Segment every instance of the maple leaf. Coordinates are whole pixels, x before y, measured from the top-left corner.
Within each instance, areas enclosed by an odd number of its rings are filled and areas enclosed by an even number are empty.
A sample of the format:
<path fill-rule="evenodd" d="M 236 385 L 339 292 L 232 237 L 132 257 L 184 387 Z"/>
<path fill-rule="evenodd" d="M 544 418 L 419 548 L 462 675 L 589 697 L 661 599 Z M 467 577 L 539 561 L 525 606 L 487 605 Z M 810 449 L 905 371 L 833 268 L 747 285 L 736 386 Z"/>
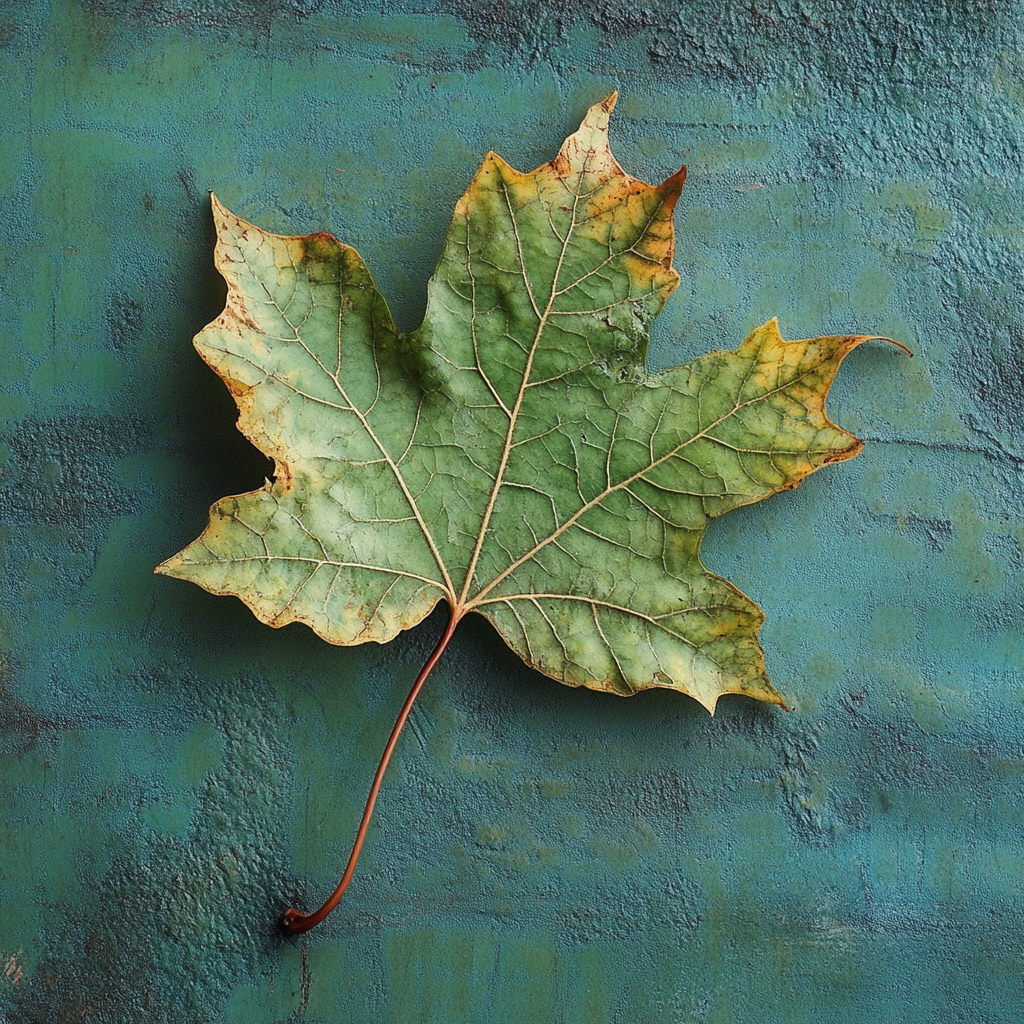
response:
<path fill-rule="evenodd" d="M 783 342 L 774 320 L 754 331 L 741 346 L 656 374 L 645 368 L 650 326 L 680 279 L 673 266 L 673 213 L 686 168 L 654 187 L 625 174 L 611 153 L 606 130 L 616 95 L 593 107 L 553 161 L 523 175 L 491 152 L 456 209 L 420 329 L 403 336 L 359 255 L 330 235 L 278 236 L 244 222 L 213 198 L 217 266 L 229 285 L 225 310 L 194 342 L 237 399 L 241 432 L 276 463 L 275 480 L 260 490 L 216 502 L 204 534 L 157 570 L 242 599 L 261 620 L 275 627 L 301 620 L 333 644 L 385 643 L 447 601 L 451 623 L 419 685 L 465 613 L 482 613 L 527 664 L 564 683 L 627 695 L 664 686 L 693 696 L 712 712 L 724 692 L 784 703 L 767 676 L 757 636 L 764 615 L 752 601 L 700 563 L 700 541 L 710 518 L 792 487 L 817 468 L 856 455 L 862 444 L 828 420 L 823 402 L 841 361 L 864 337 L 835 337 Z"/>

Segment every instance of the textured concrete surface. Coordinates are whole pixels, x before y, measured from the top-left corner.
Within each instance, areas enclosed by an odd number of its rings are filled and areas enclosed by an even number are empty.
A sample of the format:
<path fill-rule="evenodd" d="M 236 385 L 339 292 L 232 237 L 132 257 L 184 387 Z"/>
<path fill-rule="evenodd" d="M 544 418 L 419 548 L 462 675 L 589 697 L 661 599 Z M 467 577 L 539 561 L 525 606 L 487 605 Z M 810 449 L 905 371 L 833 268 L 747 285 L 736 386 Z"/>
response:
<path fill-rule="evenodd" d="M 1024 1014 L 1022 475 L 1024 20 L 1016 3 L 905 0 L 648 3 L 448 3 L 213 0 L 30 0 L 0 6 L 0 282 L 3 310 L 0 349 L 0 1020 L 20 1022 L 624 1022 L 1017 1022 Z M 740 339 L 774 314 L 788 337 L 851 331 L 892 334 L 917 353 L 865 345 L 847 360 L 829 403 L 834 420 L 872 441 L 856 461 L 822 471 L 797 490 L 712 523 L 704 557 L 765 607 L 768 668 L 794 713 L 726 697 L 713 721 L 693 702 L 664 691 L 623 699 L 566 689 L 521 667 L 484 623 L 466 623 L 422 696 L 387 782 L 359 875 L 332 921 L 299 941 L 282 937 L 275 920 L 290 899 L 310 908 L 334 885 L 394 712 L 443 624 L 438 616 L 384 648 L 332 649 L 298 625 L 274 633 L 237 603 L 152 574 L 153 566 L 199 533 L 212 499 L 258 485 L 269 468 L 235 431 L 230 396 L 191 349 L 190 336 L 219 311 L 207 190 L 268 230 L 332 232 L 361 251 L 404 328 L 416 325 L 452 205 L 489 147 L 525 170 L 549 158 L 589 104 L 619 88 L 613 143 L 625 168 L 651 181 L 690 164 L 678 215 L 681 287 L 658 324 L 652 359 L 661 367 Z"/>

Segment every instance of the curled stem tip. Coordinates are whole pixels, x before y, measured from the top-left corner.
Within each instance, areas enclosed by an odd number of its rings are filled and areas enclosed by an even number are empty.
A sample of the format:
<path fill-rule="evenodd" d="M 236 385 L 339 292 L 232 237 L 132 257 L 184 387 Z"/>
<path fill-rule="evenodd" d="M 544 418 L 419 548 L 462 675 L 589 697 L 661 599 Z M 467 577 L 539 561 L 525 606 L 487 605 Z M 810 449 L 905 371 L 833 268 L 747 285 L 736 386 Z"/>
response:
<path fill-rule="evenodd" d="M 291 906 L 282 917 L 282 926 L 292 934 L 301 934 L 308 931 L 324 920 L 337 906 L 349 885 L 359 859 L 382 780 L 400 735 L 422 686 L 443 654 L 454 632 L 459 618 L 453 612 L 447 627 L 416 679 L 400 711 L 376 771 L 350 856 L 342 878 L 330 898 L 314 913 L 304 914 Z"/>

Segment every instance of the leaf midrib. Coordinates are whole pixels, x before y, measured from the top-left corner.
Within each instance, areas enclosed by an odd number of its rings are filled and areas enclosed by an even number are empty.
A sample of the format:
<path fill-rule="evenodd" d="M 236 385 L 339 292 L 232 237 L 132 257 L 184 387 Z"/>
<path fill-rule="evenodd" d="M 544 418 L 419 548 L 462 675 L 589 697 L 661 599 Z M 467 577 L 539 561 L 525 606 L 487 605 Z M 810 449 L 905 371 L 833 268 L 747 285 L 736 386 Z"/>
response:
<path fill-rule="evenodd" d="M 521 272 L 533 309 L 538 318 L 538 324 L 525 365 L 522 379 L 513 408 L 509 414 L 509 424 L 498 469 L 467 571 L 462 589 L 454 610 L 457 615 L 464 608 L 468 610 L 467 597 L 487 534 L 491 517 L 502 486 L 510 454 L 513 447 L 513 438 L 523 400 L 527 391 L 537 349 L 557 294 L 560 275 L 568 245 L 576 225 L 576 215 L 581 196 L 579 192 L 573 193 L 574 197 L 569 226 L 563 240 L 547 304 L 543 314 L 539 313 L 527 271 L 519 231 L 507 186 L 503 180 L 502 189 L 516 238 Z M 580 183 L 584 173 L 580 171 Z"/>
<path fill-rule="evenodd" d="M 527 391 L 531 386 L 530 377 L 538 345 L 551 317 L 559 312 L 553 309 L 556 300 L 604 267 L 615 258 L 632 251 L 637 257 L 636 246 L 646 235 L 664 204 L 663 196 L 637 236 L 627 249 L 611 253 L 597 266 L 564 288 L 559 288 L 560 276 L 573 232 L 579 226 L 576 218 L 580 200 L 598 192 L 603 182 L 586 194 L 582 190 L 583 178 L 588 169 L 589 157 L 578 175 L 579 191 L 571 191 L 564 179 L 562 183 L 573 197 L 570 221 L 562 243 L 547 303 L 543 313 L 539 310 L 528 274 L 518 226 L 506 183 L 502 180 L 502 190 L 516 239 L 521 275 L 538 322 L 514 405 L 510 413 L 497 395 L 499 403 L 509 416 L 509 424 L 499 465 L 459 598 L 453 605 L 453 613 L 459 616 L 477 606 L 479 599 L 501 582 L 522 560 L 511 566 L 469 600 L 468 595 L 487 535 L 492 514 L 502 487 L 510 453 L 516 445 L 513 440 L 520 410 Z M 478 371 L 494 394 L 494 388 L 480 364 L 474 333 L 474 351 Z M 560 532 L 551 536 L 541 547 L 557 538 Z M 552 222 L 552 232 L 559 237 Z"/>

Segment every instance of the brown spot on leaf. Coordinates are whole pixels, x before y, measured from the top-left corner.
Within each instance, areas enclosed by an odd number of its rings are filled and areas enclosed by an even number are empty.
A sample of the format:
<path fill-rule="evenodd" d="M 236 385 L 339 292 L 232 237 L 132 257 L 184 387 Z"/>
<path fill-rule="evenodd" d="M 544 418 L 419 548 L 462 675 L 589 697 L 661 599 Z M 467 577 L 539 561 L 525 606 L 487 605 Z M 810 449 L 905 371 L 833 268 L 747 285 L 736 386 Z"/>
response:
<path fill-rule="evenodd" d="M 248 396 L 253 389 L 252 386 L 246 384 L 232 377 L 222 374 L 222 377 L 231 394 L 237 398 Z"/>
<path fill-rule="evenodd" d="M 309 261 L 318 263 L 338 259 L 339 251 L 344 248 L 340 242 L 332 234 L 324 232 L 318 232 L 309 235 L 303 236 L 298 240 L 301 246 L 303 259 Z"/>
<path fill-rule="evenodd" d="M 275 460 L 275 485 L 282 491 L 286 493 L 291 490 L 293 483 L 293 477 L 292 470 L 289 464 L 281 460 Z"/>

